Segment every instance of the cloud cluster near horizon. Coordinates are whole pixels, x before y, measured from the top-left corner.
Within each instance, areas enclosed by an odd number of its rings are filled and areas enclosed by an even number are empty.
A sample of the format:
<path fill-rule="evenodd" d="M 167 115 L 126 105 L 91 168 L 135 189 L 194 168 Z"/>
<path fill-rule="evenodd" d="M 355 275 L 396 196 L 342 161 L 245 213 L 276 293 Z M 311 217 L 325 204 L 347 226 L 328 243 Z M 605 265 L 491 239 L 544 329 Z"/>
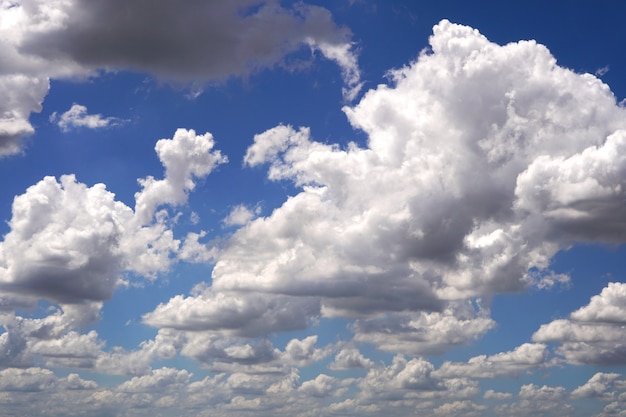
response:
<path fill-rule="evenodd" d="M 102 184 L 89 187 L 72 176 L 47 177 L 15 198 L 9 232 L 0 244 L 0 304 L 5 332 L 0 335 L 0 351 L 11 383 L 1 389 L 26 393 L 52 389 L 59 414 L 74 391 L 88 391 L 83 404 L 95 410 L 126 407 L 138 410 L 158 400 L 157 406 L 208 407 L 221 415 L 246 415 L 260 412 L 291 414 L 306 408 L 316 415 L 380 415 L 382 402 L 392 404 L 395 415 L 417 410 L 424 415 L 477 415 L 487 407 L 478 403 L 481 379 L 514 376 L 564 362 L 575 364 L 623 364 L 626 342 L 618 331 L 626 298 L 623 284 L 613 283 L 568 317 L 542 326 L 528 342 L 505 352 L 475 357 L 466 362 L 444 362 L 438 369 L 424 357 L 475 341 L 495 326 L 488 305 L 493 295 L 565 284 L 569 278 L 549 269 L 553 255 L 578 243 L 623 243 L 626 239 L 626 111 L 598 78 L 559 67 L 547 48 L 530 40 L 497 46 L 472 28 L 443 21 L 435 26 L 429 49 L 406 67 L 389 72 L 394 82 L 368 91 L 357 105 L 343 108 L 351 124 L 368 135 L 366 147 L 352 143 L 344 148 L 316 141 L 308 128 L 279 125 L 255 136 L 243 159 L 247 170 L 266 167 L 270 181 L 291 181 L 299 190 L 266 217 L 239 205 L 223 222 L 238 228 L 218 249 L 201 245 L 197 235 L 175 236 L 173 209 L 185 204 L 196 183 L 228 159 L 214 148 L 213 136 L 183 129 L 154 147 L 165 169 L 164 179 L 141 178 L 133 209 L 121 202 Z M 179 294 L 145 314 L 142 321 L 158 329 L 157 336 L 132 351 L 105 348 L 96 331 L 81 333 L 84 326 L 96 320 L 103 302 L 112 297 L 125 272 L 151 280 L 180 259 L 214 261 L 213 277 L 197 284 L 189 295 Z M 524 384 L 512 403 L 495 407 L 499 414 L 519 415 L 548 410 L 570 412 L 566 399 L 595 397 L 621 405 L 626 383 L 611 374 L 600 373 L 570 393 L 565 388 Z M 92 30 L 104 53 L 110 40 L 95 27 L 72 26 L 71 18 L 64 28 L 41 26 L 52 35 L 45 48 L 84 68 L 104 65 L 87 45 L 68 43 L 66 33 Z M 333 318 L 347 319 L 354 339 L 318 346 L 318 337 L 292 338 L 280 349 L 267 339 L 272 334 L 311 328 Z M 195 77 L 197 73 L 181 73 L 177 65 L 156 59 L 148 48 L 141 60 L 126 61 L 136 53 L 111 52 L 106 61 L 167 76 Z M 80 368 L 135 377 L 109 390 L 73 374 L 60 378 L 38 365 Z M 265 3 L 247 15 L 223 5 L 234 19 L 259 19 L 269 13 L 292 29 L 294 14 Z M 215 373 L 198 381 L 187 370 L 152 366 L 178 355 L 193 359 Z M 14 310 L 44 299 L 59 307 L 42 319 L 20 317 Z M 358 350 L 364 342 L 394 355 L 391 364 L 377 364 Z M 298 370 L 328 359 L 328 372 L 302 381 Z M 269 67 L 295 46 L 282 45 L 254 61 Z M 86 16 L 113 11 L 104 2 L 78 3 Z M 227 69 L 209 68 L 217 76 L 250 72 L 245 61 Z M 305 8 L 297 23 L 319 22 L 321 10 Z M 22 41 L 29 53 L 42 54 L 44 50 L 31 34 Z M 513 397 L 511 393 L 486 391 L 483 398 L 496 401 Z M 363 368 L 365 376 L 343 379 L 340 372 Z M 203 61 L 192 61 L 183 67 L 197 69 Z"/>

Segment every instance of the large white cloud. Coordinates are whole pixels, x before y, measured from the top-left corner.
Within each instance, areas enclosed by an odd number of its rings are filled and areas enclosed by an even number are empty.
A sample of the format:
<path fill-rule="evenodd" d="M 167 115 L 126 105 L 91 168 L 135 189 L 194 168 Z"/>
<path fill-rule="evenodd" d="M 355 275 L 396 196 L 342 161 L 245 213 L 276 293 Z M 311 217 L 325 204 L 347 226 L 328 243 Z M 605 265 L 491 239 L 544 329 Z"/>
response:
<path fill-rule="evenodd" d="M 189 235 L 183 243 L 173 235 L 176 215 L 170 215 L 166 208 L 184 204 L 197 179 L 206 177 L 217 165 L 227 160 L 217 151 L 213 150 L 214 142 L 210 132 L 199 136 L 192 130 L 178 129 L 172 139 L 160 139 L 156 146 L 157 153 L 165 168 L 165 179 L 159 180 L 149 177 L 141 182 L 143 189 L 136 194 L 137 209 L 133 209 L 121 202 L 102 184 L 88 185 L 78 182 L 74 175 L 65 175 L 60 178 L 46 177 L 14 198 L 8 232 L 0 243 L 0 294 L 1 298 L 0 323 L 5 330 L 0 336 L 0 366 L 27 366 L 37 363 L 55 367 L 90 368 L 106 373 L 141 374 L 150 371 L 152 360 L 173 356 L 177 350 L 175 340 L 164 341 L 164 335 L 134 351 L 116 350 L 104 352 L 104 343 L 93 330 L 85 334 L 80 333 L 89 325 L 99 320 L 103 301 L 110 299 L 118 286 L 135 282 L 142 277 L 151 281 L 169 269 L 172 264 L 181 259 L 197 261 L 213 251 Z M 11 311 L 23 307 L 35 308 L 39 299 L 54 303 L 42 318 L 28 318 Z"/>
<path fill-rule="evenodd" d="M 356 106 L 344 108 L 351 125 L 368 133 L 367 147 L 348 144 L 345 148 L 312 140 L 310 129 L 279 125 L 255 136 L 243 160 L 248 167 L 268 165 L 268 177 L 275 181 L 289 180 L 302 189 L 269 216 L 254 219 L 237 230 L 217 256 L 210 289 L 197 296 L 177 297 L 144 318 L 153 325 L 184 327 L 201 316 L 204 323 L 216 322 L 225 310 L 208 308 L 207 298 L 232 297 L 252 303 L 258 297 L 319 298 L 322 316 L 357 318 L 352 328 L 358 340 L 374 342 L 385 350 L 428 354 L 476 339 L 494 326 L 486 308 L 469 300 L 534 287 L 546 289 L 569 279 L 548 269 L 552 256 L 578 242 L 624 242 L 622 201 L 626 195 L 623 149 L 626 125 L 626 110 L 618 105 L 609 88 L 595 77 L 559 67 L 547 48 L 530 40 L 498 46 L 471 28 L 443 21 L 434 27 L 429 49 L 404 68 L 389 72 L 395 84 L 370 90 Z M 168 311 L 176 314 L 176 324 L 170 319 L 162 321 Z"/>

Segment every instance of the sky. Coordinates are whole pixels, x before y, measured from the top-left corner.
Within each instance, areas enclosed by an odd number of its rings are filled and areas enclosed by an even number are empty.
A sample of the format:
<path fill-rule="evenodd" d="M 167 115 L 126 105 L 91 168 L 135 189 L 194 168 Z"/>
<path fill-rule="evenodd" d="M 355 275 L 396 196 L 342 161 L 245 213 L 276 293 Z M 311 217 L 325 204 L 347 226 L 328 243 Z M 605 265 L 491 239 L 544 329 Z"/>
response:
<path fill-rule="evenodd" d="M 343 416 L 486 416 L 605 417 L 626 415 L 626 141 L 626 37 L 622 23 L 626 5 L 619 0 L 601 2 L 337 0 L 333 1 L 209 0 L 0 0 L 0 401 L 0 416 L 152 417 Z"/>

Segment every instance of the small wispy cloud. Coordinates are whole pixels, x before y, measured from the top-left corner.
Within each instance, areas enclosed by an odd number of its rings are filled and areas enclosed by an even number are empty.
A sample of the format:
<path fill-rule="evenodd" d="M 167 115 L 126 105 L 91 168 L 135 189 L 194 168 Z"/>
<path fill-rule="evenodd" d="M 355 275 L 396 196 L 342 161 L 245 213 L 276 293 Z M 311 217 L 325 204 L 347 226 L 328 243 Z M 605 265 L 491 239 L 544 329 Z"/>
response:
<path fill-rule="evenodd" d="M 605 75 L 605 74 L 609 72 L 610 68 L 608 65 L 605 66 L 596 70 L 595 73 L 596 76 L 601 77 Z"/>
<path fill-rule="evenodd" d="M 74 103 L 69 110 L 59 115 L 57 112 L 52 113 L 49 119 L 51 123 L 56 124 L 63 132 L 67 132 L 75 128 L 81 128 L 96 129 L 109 127 L 119 125 L 125 122 L 125 120 L 114 117 L 105 117 L 100 114 L 89 114 L 86 106 Z"/>

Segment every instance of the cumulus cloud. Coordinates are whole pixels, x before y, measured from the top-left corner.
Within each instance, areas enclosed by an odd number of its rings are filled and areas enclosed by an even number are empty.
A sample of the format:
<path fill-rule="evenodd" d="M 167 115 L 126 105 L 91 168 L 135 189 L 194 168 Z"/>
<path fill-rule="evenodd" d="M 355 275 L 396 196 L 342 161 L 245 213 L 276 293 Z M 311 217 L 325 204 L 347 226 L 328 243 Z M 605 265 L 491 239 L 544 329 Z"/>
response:
<path fill-rule="evenodd" d="M 58 180 L 52 177 L 45 178 L 14 199 L 9 232 L 0 243 L 0 291 L 43 298 L 69 304 L 90 300 L 98 301 L 110 298 L 115 287 L 119 284 L 120 272 L 126 270 L 151 278 L 156 274 L 167 270 L 180 246 L 180 241 L 174 238 L 165 212 L 155 213 L 157 207 L 164 204 L 177 205 L 185 203 L 188 194 L 195 186 L 194 179 L 207 176 L 216 165 L 227 160 L 217 151 L 211 151 L 214 143 L 211 134 L 196 135 L 194 131 L 179 129 L 172 139 L 162 139 L 157 142 L 156 150 L 165 168 L 165 179 L 157 180 L 150 176 L 140 181 L 143 189 L 136 194 L 136 211 L 121 202 L 101 183 L 90 187 L 77 181 L 74 175 L 64 175 Z M 193 250 L 187 244 L 185 256 L 192 257 Z"/>
<path fill-rule="evenodd" d="M 161 79 L 194 83 L 196 89 L 203 83 L 243 76 L 281 64 L 289 54 L 307 46 L 321 52 L 323 56 L 337 63 L 345 81 L 344 97 L 353 100 L 361 87 L 360 77 L 349 29 L 336 26 L 328 9 L 302 3 L 285 8 L 277 2 L 261 0 L 243 0 L 220 2 L 191 1 L 183 4 L 170 0 L 128 2 L 120 1 L 92 1 L 80 0 L 28 1 L 24 0 L 0 3 L 0 47 L 3 64 L 0 69 L 0 156 L 20 152 L 22 138 L 35 132 L 28 119 L 32 112 L 38 112 L 49 89 L 49 79 L 56 78 L 97 76 L 99 70 L 130 70 L 150 73 Z M 86 109 L 76 105 L 57 119 L 62 130 L 77 126 L 100 127 L 116 121 L 85 113 Z"/>
<path fill-rule="evenodd" d="M 486 390 L 483 396 L 485 399 L 506 400 L 510 399 L 513 395 L 511 393 L 503 392 L 497 392 L 491 389 L 487 390 Z"/>
<path fill-rule="evenodd" d="M 157 180 L 152 176 L 138 180 L 143 189 L 135 194 L 136 205 L 135 212 L 140 221 L 144 223 L 151 221 L 157 207 L 163 204 L 168 204 L 173 206 L 186 203 L 188 194 L 195 188 L 194 179 L 205 177 L 219 165 L 228 161 L 227 157 L 223 156 L 219 150 L 212 150 L 215 143 L 212 135 L 208 132 L 203 135 L 197 135 L 193 129 L 177 129 L 172 139 L 160 139 L 155 146 L 155 150 L 165 169 L 165 179 Z"/>
<path fill-rule="evenodd" d="M 163 367 L 159 369 L 153 370 L 150 374 L 142 376 L 134 377 L 118 386 L 117 390 L 124 392 L 161 392 L 176 388 L 180 388 L 187 384 L 192 374 L 185 370 L 181 370 Z"/>
<path fill-rule="evenodd" d="M 509 352 L 504 352 L 489 356 L 485 355 L 477 356 L 469 359 L 467 363 L 444 362 L 436 372 L 437 376 L 454 377 L 491 378 L 506 376 L 513 376 L 523 372 L 531 371 L 537 368 L 545 366 L 546 359 L 548 355 L 548 351 L 545 345 L 541 344 L 536 344 L 526 343 Z"/>
<path fill-rule="evenodd" d="M 571 313 L 569 318 L 555 320 L 547 324 L 542 325 L 533 335 L 533 340 L 542 343 L 555 342 L 560 344 L 556 351 L 568 362 L 578 364 L 592 364 L 613 365 L 626 363 L 626 337 L 621 329 L 626 322 L 626 318 L 622 313 L 626 304 L 626 284 L 620 283 L 610 283 L 597 295 L 592 297 L 589 304 Z"/>
<path fill-rule="evenodd" d="M 57 124 L 62 131 L 66 132 L 74 128 L 78 128 L 82 127 L 92 129 L 102 128 L 115 125 L 121 123 L 120 119 L 113 117 L 104 117 L 100 114 L 89 114 L 86 106 L 74 103 L 70 109 L 60 115 L 55 112 L 50 116 L 50 122 Z"/>
<path fill-rule="evenodd" d="M 124 261 L 119 249 L 120 239 L 123 234 L 122 225 L 132 217 L 132 210 L 114 199 L 114 195 L 101 183 L 90 187 L 78 182 L 73 175 L 64 175 L 58 181 L 52 177 L 47 177 L 27 189 L 25 193 L 15 198 L 13 204 L 13 214 L 9 224 L 11 230 L 0 244 L 0 290 L 50 299 L 68 303 L 86 300 L 101 300 L 110 298 Z"/>
<path fill-rule="evenodd" d="M 399 415 L 429 410 L 442 415 L 480 415 L 485 407 L 473 402 L 481 391 L 477 378 L 508 377 L 549 365 L 547 343 L 559 343 L 556 353 L 574 364 L 622 364 L 626 345 L 623 336 L 624 287 L 614 282 L 571 316 L 542 326 L 529 342 L 507 352 L 475 357 L 466 362 L 444 362 L 438 369 L 421 355 L 438 354 L 475 340 L 496 326 L 488 308 L 491 295 L 534 287 L 547 288 L 568 278 L 548 269 L 552 256 L 578 242 L 622 243 L 624 239 L 623 223 L 625 111 L 599 79 L 560 68 L 546 48 L 529 41 L 496 46 L 473 29 L 443 21 L 434 28 L 430 49 L 407 67 L 390 72 L 393 83 L 368 92 L 358 105 L 344 108 L 352 125 L 368 133 L 367 144 L 342 147 L 313 140 L 309 129 L 281 125 L 256 135 L 243 160 L 249 168 L 267 166 L 270 180 L 294 182 L 299 191 L 267 217 L 233 216 L 231 225 L 239 227 L 217 252 L 199 242 L 204 233 L 189 233 L 182 244 L 174 235 L 170 208 L 184 204 L 197 182 L 225 161 L 210 135 L 181 130 L 155 147 L 165 170 L 164 179 L 142 178 L 134 210 L 122 203 L 102 185 L 86 186 L 72 177 L 46 178 L 15 199 L 9 232 L 0 244 L 0 285 L 3 307 L 34 303 L 43 298 L 61 306 L 41 320 L 2 313 L 6 333 L 0 334 L 1 365 L 28 369 L 33 360 L 53 366 L 87 367 L 99 371 L 136 376 L 115 388 L 98 390 L 89 399 L 96 408 L 104 405 L 139 410 L 158 401 L 165 407 L 178 403 L 197 411 L 201 406 L 217 414 L 279 411 L 292 416 L 296 403 L 312 415 L 336 414 L 381 415 L 380 404 L 389 404 Z M 142 317 L 144 323 L 159 328 L 157 336 L 131 351 L 116 347 L 105 353 L 96 332 L 80 333 L 77 329 L 96 320 L 103 301 L 111 296 L 123 270 L 152 279 L 179 258 L 196 262 L 216 260 L 211 282 L 162 303 Z M 497 415 L 570 415 L 565 388 L 528 384 L 521 387 L 516 404 L 495 406 Z M 291 339 L 281 351 L 266 338 L 273 333 L 305 329 L 327 318 L 349 319 L 354 340 L 320 347 L 316 336 Z M 572 392 L 572 398 L 610 398 L 621 384 L 609 374 L 601 374 Z M 188 372 L 172 368 L 152 369 L 152 363 L 179 355 L 199 361 L 214 373 L 194 382 Z M 60 384 L 54 376 L 32 367 L 4 390 L 36 390 Z M 301 383 L 298 370 L 328 358 L 330 371 L 352 370 L 366 375 L 342 381 L 332 375 L 313 375 Z M 55 28 L 50 45 L 71 57 L 98 58 L 60 41 L 75 19 L 65 16 L 68 28 Z M 351 346 L 364 342 L 396 354 L 388 365 L 375 363 Z M 243 20 L 280 5 L 260 3 L 238 16 Z M 309 399 L 348 395 L 320 411 Z M 80 4 L 87 18 L 98 6 L 106 16 L 109 6 L 99 2 Z M 512 394 L 486 391 L 486 400 L 512 399 Z M 75 379 L 68 376 L 67 387 L 95 386 Z M 162 74 L 178 74 L 175 67 L 164 67 Z M 618 399 L 605 414 L 622 406 Z"/>
<path fill-rule="evenodd" d="M 614 373 L 608 373 L 598 372 L 591 377 L 584 385 L 578 387 L 572 391 L 571 396 L 574 398 L 599 398 L 605 400 L 611 400 L 615 395 L 615 393 L 609 391 L 613 386 L 616 379 L 620 377 L 620 374 Z"/>
<path fill-rule="evenodd" d="M 477 311 L 473 309 L 470 303 L 451 303 L 443 312 L 389 313 L 375 316 L 371 318 L 356 320 L 351 326 L 356 341 L 373 343 L 380 349 L 392 352 L 400 352 L 415 355 L 440 354 L 452 346 L 465 345 L 477 339 L 495 326 L 495 322 L 488 316 L 488 311 Z"/>
<path fill-rule="evenodd" d="M 97 384 L 93 381 L 84 380 L 76 374 L 70 374 L 64 378 L 58 378 L 51 370 L 33 367 L 24 369 L 16 368 L 7 368 L 0 371 L 0 391 L 37 392 L 45 390 L 63 389 L 80 390 L 97 388 Z"/>
<path fill-rule="evenodd" d="M 322 315 L 359 318 L 354 327 L 357 338 L 367 339 L 394 351 L 433 333 L 432 352 L 477 338 L 494 325 L 485 315 L 453 307 L 455 302 L 529 287 L 547 288 L 568 282 L 568 277 L 549 270 L 551 256 L 577 242 L 624 242 L 623 228 L 624 166 L 625 110 L 618 105 L 608 87 L 595 77 L 559 67 L 547 49 L 531 40 L 497 46 L 474 29 L 444 21 L 435 26 L 429 49 L 408 66 L 389 72 L 394 83 L 368 91 L 358 105 L 344 109 L 352 126 L 368 133 L 367 147 L 350 144 L 345 148 L 312 140 L 310 129 L 281 125 L 256 135 L 243 160 L 248 167 L 268 166 L 268 179 L 292 182 L 302 189 L 267 217 L 255 218 L 235 233 L 219 255 L 212 274 L 214 292 L 257 292 L 287 296 L 313 296 L 321 298 Z M 457 330 L 437 335 L 421 326 L 447 320 Z M 389 336 L 370 329 L 377 320 L 395 329 L 406 328 Z M 421 336 L 398 338 L 412 329 Z M 381 320 L 375 316 L 381 313 L 396 312 Z"/>
<path fill-rule="evenodd" d="M 220 331 L 236 335 L 253 337 L 265 335 L 271 332 L 300 329 L 308 327 L 310 318 L 319 314 L 319 302 L 313 298 L 309 299 L 277 295 L 273 296 L 251 293 L 217 292 L 210 287 L 206 287 L 197 294 L 187 297 L 179 295 L 172 298 L 166 303 L 159 304 L 154 311 L 143 315 L 143 321 L 147 324 L 157 327 L 199 331 L 203 330 Z"/>
<path fill-rule="evenodd" d="M 562 416 L 564 417 L 572 414 L 574 407 L 564 401 L 567 395 L 565 388 L 560 386 L 548 386 L 546 385 L 540 386 L 533 384 L 525 384 L 520 389 L 518 394 L 519 398 L 518 402 L 512 404 L 502 405 L 496 408 L 496 412 L 502 415 L 520 416 L 547 415 L 558 417 Z"/>
<path fill-rule="evenodd" d="M 260 212 L 260 207 L 257 206 L 256 208 L 252 209 L 249 208 L 244 205 L 236 205 L 230 212 L 223 221 L 225 226 L 240 226 L 244 225 L 250 221 L 257 216 Z"/>
<path fill-rule="evenodd" d="M 357 368 L 368 368 L 374 365 L 373 361 L 363 356 L 356 348 L 351 347 L 349 348 L 345 348 L 338 352 L 334 360 L 328 367 L 332 370 L 345 370 Z"/>
<path fill-rule="evenodd" d="M 22 138 L 34 133 L 34 129 L 28 120 L 31 112 L 40 112 L 43 100 L 49 89 L 49 80 L 44 77 L 31 77 L 21 74 L 0 74 L 0 114 L 4 115 L 0 119 L 0 156 L 15 154 L 20 152 Z"/>
<path fill-rule="evenodd" d="M 210 134 L 196 135 L 194 131 L 179 129 L 172 139 L 160 139 L 155 148 L 165 168 L 165 179 L 157 180 L 151 177 L 141 181 L 143 189 L 136 194 L 138 208 L 134 210 L 118 200 L 102 183 L 91 186 L 78 182 L 74 175 L 64 175 L 59 178 L 47 177 L 14 198 L 8 232 L 0 243 L 0 293 L 3 305 L 0 322 L 6 330 L 0 337 L 0 362 L 5 366 L 24 366 L 35 363 L 78 368 L 91 368 L 114 373 L 142 373 L 150 369 L 150 362 L 164 354 L 149 344 L 134 352 L 115 351 L 103 354 L 104 343 L 93 330 L 85 334 L 80 333 L 86 326 L 99 320 L 103 301 L 111 298 L 115 289 L 123 283 L 121 274 L 128 273 L 125 280 L 135 280 L 140 276 L 152 281 L 179 259 L 198 261 L 212 257 L 211 250 L 197 242 L 198 236 L 188 235 L 183 244 L 174 237 L 171 218 L 166 210 L 156 210 L 163 205 L 173 206 L 184 204 L 197 179 L 207 176 L 216 165 L 226 160 L 219 152 L 212 150 L 214 142 Z M 9 311 L 19 307 L 35 307 L 39 299 L 57 304 L 41 318 L 24 318 Z"/>
<path fill-rule="evenodd" d="M 344 407 L 354 411 L 360 407 L 379 404 L 394 404 L 398 409 L 399 415 L 403 415 L 400 409 L 407 413 L 412 409 L 424 406 L 430 409 L 434 408 L 432 403 L 428 404 L 428 400 L 442 400 L 452 401 L 473 398 L 479 391 L 477 382 L 467 378 L 441 378 L 436 375 L 434 365 L 423 358 L 414 358 L 409 360 L 401 355 L 396 355 L 388 366 L 378 365 L 369 369 L 366 375 L 358 381 L 359 392 L 355 397 L 353 402 L 344 404 Z M 366 414 L 376 414 L 376 410 L 369 410 Z"/>

